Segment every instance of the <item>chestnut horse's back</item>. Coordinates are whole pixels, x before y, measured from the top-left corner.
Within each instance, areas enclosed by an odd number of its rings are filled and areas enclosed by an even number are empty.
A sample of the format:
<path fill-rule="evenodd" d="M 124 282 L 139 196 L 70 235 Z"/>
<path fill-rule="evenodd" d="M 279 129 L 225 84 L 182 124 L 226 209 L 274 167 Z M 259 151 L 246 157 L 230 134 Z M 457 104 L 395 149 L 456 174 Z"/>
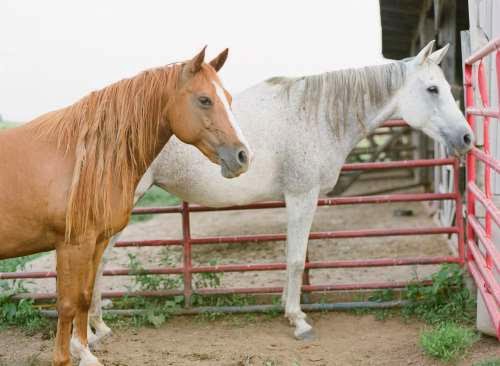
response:
<path fill-rule="evenodd" d="M 61 181 L 69 173 L 64 171 L 71 168 L 69 164 L 64 164 L 64 160 L 57 153 L 55 144 L 49 144 L 36 138 L 31 124 L 28 124 L 0 132 L 0 215 L 1 219 L 0 232 L 0 259 L 25 255 L 53 249 L 58 235 L 58 221 L 64 223 L 64 196 L 66 192 L 60 189 Z M 58 202 L 61 207 L 57 208 Z"/>

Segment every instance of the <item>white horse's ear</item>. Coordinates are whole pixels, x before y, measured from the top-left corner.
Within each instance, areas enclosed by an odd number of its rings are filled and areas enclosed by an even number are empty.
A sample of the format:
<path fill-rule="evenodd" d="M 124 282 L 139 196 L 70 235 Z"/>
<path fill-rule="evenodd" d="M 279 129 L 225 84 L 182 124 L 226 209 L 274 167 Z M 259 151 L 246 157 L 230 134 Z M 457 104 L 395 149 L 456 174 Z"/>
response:
<path fill-rule="evenodd" d="M 442 48 L 432 53 L 429 57 L 429 59 L 433 61 L 434 63 L 439 64 L 441 63 L 449 48 L 450 44 L 448 43 Z"/>
<path fill-rule="evenodd" d="M 435 42 L 436 41 L 432 40 L 419 52 L 415 58 L 415 61 L 417 65 L 422 65 L 431 54 Z"/>

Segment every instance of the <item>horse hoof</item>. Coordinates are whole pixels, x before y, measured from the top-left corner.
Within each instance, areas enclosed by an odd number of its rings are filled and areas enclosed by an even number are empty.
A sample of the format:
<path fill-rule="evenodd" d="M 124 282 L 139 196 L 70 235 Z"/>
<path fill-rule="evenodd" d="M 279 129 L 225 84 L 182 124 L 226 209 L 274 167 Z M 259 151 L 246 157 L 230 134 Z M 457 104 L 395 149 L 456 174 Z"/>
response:
<path fill-rule="evenodd" d="M 88 341 L 89 346 L 93 345 L 99 341 L 100 337 L 93 333 L 91 333 L 87 335 Z"/>
<path fill-rule="evenodd" d="M 80 360 L 79 366 L 103 366 L 103 364 L 96 360 L 92 361 L 86 361 L 82 360 L 81 362 Z"/>
<path fill-rule="evenodd" d="M 96 330 L 96 337 L 98 341 L 99 341 L 112 335 L 112 331 L 109 327 L 105 326 L 106 327 L 101 328 L 98 330 Z"/>
<path fill-rule="evenodd" d="M 103 366 L 103 364 L 99 362 L 99 361 L 94 355 L 90 355 L 87 357 L 85 357 L 80 360 L 79 365 L 80 366 Z"/>
<path fill-rule="evenodd" d="M 312 341 L 316 338 L 313 330 L 312 328 L 302 332 L 294 332 L 295 337 L 297 340 L 304 341 Z"/>

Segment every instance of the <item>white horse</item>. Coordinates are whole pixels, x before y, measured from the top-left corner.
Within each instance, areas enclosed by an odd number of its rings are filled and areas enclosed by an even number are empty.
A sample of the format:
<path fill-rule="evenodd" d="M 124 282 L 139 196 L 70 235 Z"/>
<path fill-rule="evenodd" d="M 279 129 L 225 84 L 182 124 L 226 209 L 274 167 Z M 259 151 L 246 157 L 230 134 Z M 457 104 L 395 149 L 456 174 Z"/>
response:
<path fill-rule="evenodd" d="M 154 162 L 141 181 L 136 192 L 136 201 L 154 184 L 163 188 L 185 201 L 213 207 L 231 206 L 285 198 L 287 213 L 287 279 L 282 298 L 286 316 L 295 328 L 294 335 L 301 340 L 312 336 L 312 329 L 300 307 L 301 286 L 309 234 L 319 195 L 335 186 L 342 166 L 351 150 L 371 131 L 388 119 L 402 118 L 410 125 L 444 144 L 455 154 L 465 153 L 473 146 L 473 134 L 451 94 L 450 87 L 439 66 L 449 45 L 432 53 L 433 40 L 415 57 L 382 65 L 330 72 L 318 75 L 295 78 L 272 78 L 242 92 L 232 102 L 234 113 L 240 122 L 241 128 L 254 150 L 254 165 L 247 174 L 231 180 L 223 179 L 215 165 L 208 162 L 194 149 L 177 141 L 171 141 Z M 111 332 L 101 319 L 99 280 L 95 287 L 90 321 L 96 332 L 93 341 Z M 111 242 L 116 243 L 117 235 Z"/>

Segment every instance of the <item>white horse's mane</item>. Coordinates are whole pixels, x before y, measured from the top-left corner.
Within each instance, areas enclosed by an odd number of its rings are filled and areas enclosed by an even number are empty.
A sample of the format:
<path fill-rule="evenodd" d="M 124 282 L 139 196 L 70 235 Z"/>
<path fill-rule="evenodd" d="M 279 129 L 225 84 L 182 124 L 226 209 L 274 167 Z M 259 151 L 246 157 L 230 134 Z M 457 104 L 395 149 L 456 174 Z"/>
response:
<path fill-rule="evenodd" d="M 366 116 L 366 107 L 377 108 L 400 88 L 404 83 L 406 75 L 406 67 L 404 62 L 400 61 L 386 64 L 353 69 L 338 70 L 321 74 L 294 78 L 276 77 L 267 80 L 268 83 L 281 86 L 288 98 L 293 87 L 303 82 L 303 87 L 299 90 L 301 101 L 299 108 L 305 111 L 309 118 L 318 118 L 320 112 L 325 113 L 324 117 L 331 123 L 336 135 L 340 137 L 342 131 L 346 128 L 345 124 L 351 114 L 355 115 L 358 122 L 364 127 L 362 116 Z"/>

